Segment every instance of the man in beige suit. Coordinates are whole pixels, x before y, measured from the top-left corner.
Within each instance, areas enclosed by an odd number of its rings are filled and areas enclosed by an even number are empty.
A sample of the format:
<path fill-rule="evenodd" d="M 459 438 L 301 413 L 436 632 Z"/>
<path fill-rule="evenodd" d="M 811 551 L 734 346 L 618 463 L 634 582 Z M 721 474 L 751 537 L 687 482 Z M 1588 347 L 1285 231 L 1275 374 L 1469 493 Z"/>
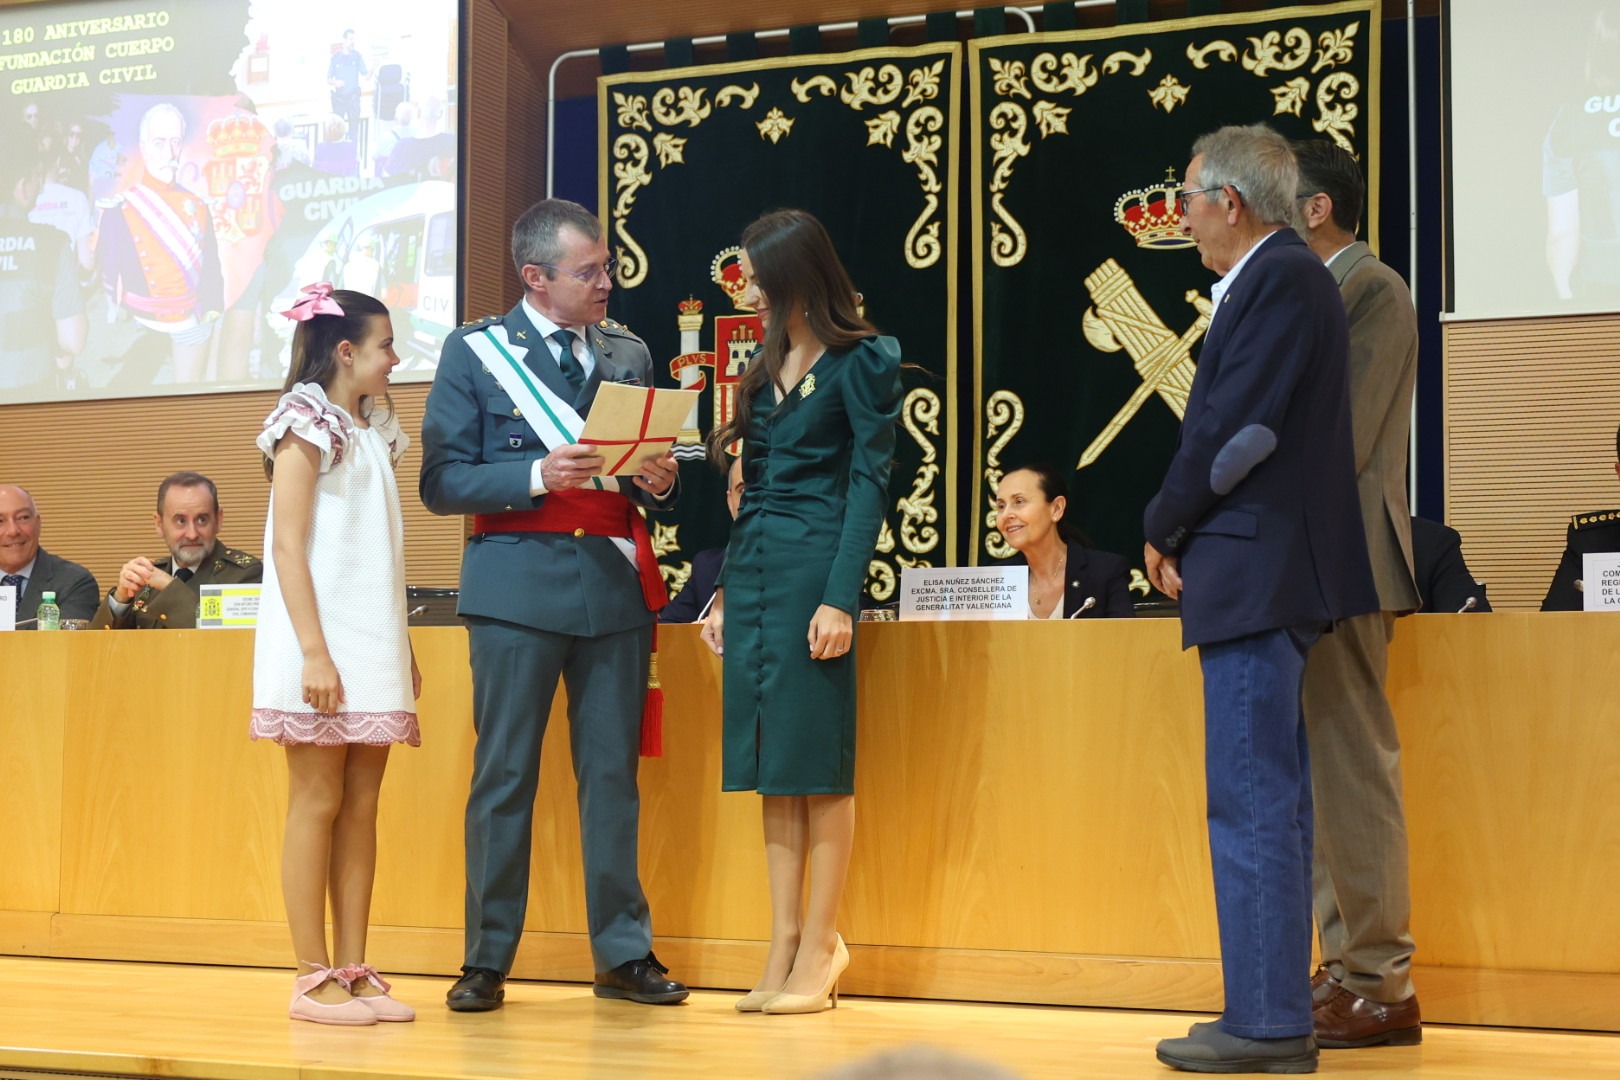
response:
<path fill-rule="evenodd" d="M 1349 319 L 1351 418 L 1362 516 L 1381 611 L 1341 621 L 1308 655 L 1303 693 L 1316 819 L 1312 893 L 1323 962 L 1312 981 L 1314 1035 L 1323 1049 L 1421 1042 L 1420 1012 L 1411 981 L 1410 895 L 1398 734 L 1384 686 L 1395 617 L 1420 607 L 1414 577 L 1406 469 L 1418 347 L 1415 312 L 1406 283 L 1354 237 L 1364 203 L 1365 184 L 1357 160 L 1329 140 L 1295 142 L 1300 171 L 1298 228 L 1338 281 Z"/>

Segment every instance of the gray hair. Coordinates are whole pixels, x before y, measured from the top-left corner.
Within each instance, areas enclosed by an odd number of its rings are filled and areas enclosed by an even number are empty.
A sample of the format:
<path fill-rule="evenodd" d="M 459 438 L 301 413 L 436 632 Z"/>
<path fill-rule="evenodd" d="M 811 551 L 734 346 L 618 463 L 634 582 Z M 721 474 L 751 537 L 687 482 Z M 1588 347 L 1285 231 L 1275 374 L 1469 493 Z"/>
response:
<path fill-rule="evenodd" d="M 512 238 L 512 256 L 519 275 L 525 265 L 557 264 L 564 254 L 558 235 L 562 226 L 570 226 L 593 242 L 601 238 L 602 232 L 599 220 L 580 204 L 565 199 L 546 199 L 531 206 L 514 224 Z M 548 280 L 554 279 L 555 273 L 548 269 L 545 274 Z"/>
<path fill-rule="evenodd" d="M 1292 149 L 1286 137 L 1263 123 L 1247 126 L 1227 126 L 1200 137 L 1193 145 L 1193 157 L 1203 157 L 1199 181 L 1201 187 L 1235 187 L 1252 213 L 1266 225 L 1293 225 L 1295 197 L 1298 186 L 1298 166 Z"/>
<path fill-rule="evenodd" d="M 26 500 L 30 509 L 34 512 L 37 518 L 39 513 L 36 501 L 30 492 L 19 485 L 0 483 L 0 490 L 9 489 L 16 492 L 22 498 Z"/>
<path fill-rule="evenodd" d="M 179 122 L 183 133 L 186 127 L 185 116 L 174 104 L 167 102 L 161 102 L 148 109 L 139 122 L 138 139 L 142 142 L 146 141 L 152 124 L 159 115 L 172 116 Z"/>

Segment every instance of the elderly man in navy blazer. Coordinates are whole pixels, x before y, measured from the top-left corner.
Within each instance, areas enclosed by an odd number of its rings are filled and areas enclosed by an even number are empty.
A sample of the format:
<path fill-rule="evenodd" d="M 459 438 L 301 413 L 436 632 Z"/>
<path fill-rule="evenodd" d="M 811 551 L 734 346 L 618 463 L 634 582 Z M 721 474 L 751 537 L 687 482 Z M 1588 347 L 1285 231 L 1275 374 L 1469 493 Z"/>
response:
<path fill-rule="evenodd" d="M 1378 610 L 1359 506 L 1349 412 L 1347 319 L 1334 277 L 1291 227 L 1298 172 L 1289 142 L 1267 126 L 1224 128 L 1197 141 L 1180 198 L 1183 227 L 1196 241 L 1204 264 L 1222 277 L 1211 289 L 1216 311 L 1206 334 L 1177 449 L 1161 488 L 1145 511 L 1146 563 L 1151 584 L 1181 601 L 1184 647 L 1198 646 L 1204 681 L 1207 811 L 1226 1005 L 1220 1020 L 1158 1044 L 1158 1058 L 1176 1068 L 1200 1072 L 1305 1073 L 1317 1067 L 1310 994 L 1312 800 L 1301 694 L 1307 650 L 1335 621 Z"/>

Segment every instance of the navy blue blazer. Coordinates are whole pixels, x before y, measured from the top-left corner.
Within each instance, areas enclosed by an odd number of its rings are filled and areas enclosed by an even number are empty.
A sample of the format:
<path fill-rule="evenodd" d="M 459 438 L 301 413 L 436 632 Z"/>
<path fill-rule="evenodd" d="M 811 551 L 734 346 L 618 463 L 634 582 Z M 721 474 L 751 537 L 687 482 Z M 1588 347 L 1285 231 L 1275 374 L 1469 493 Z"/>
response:
<path fill-rule="evenodd" d="M 1411 520 L 1415 576 L 1423 612 L 1455 613 L 1460 611 L 1471 596 L 1477 604 L 1470 611 L 1483 613 L 1492 611 L 1484 586 L 1474 578 L 1463 558 L 1459 533 L 1447 525 L 1413 516 Z"/>
<path fill-rule="evenodd" d="M 1175 457 L 1143 518 L 1147 541 L 1163 554 L 1178 556 L 1183 588 L 1180 603 L 1184 647 L 1229 640 L 1272 629 L 1321 624 L 1378 610 L 1357 493 L 1349 409 L 1347 319 L 1335 278 L 1292 229 L 1281 229 L 1262 241 L 1222 299 L 1201 351 Z"/>
<path fill-rule="evenodd" d="M 1074 617 L 1084 606 L 1086 599 L 1095 598 L 1095 604 L 1078 618 L 1133 618 L 1136 611 L 1130 595 L 1130 568 L 1127 560 L 1116 554 L 1086 547 L 1070 540 L 1067 544 L 1067 576 L 1063 612 L 1064 619 Z M 998 565 L 1027 565 L 1027 559 L 1021 552 L 1003 560 L 998 560 Z"/>
<path fill-rule="evenodd" d="M 659 614 L 659 621 L 666 623 L 695 623 L 714 595 L 718 576 L 725 559 L 726 547 L 699 550 L 693 557 L 692 569 L 687 581 L 681 590 Z"/>

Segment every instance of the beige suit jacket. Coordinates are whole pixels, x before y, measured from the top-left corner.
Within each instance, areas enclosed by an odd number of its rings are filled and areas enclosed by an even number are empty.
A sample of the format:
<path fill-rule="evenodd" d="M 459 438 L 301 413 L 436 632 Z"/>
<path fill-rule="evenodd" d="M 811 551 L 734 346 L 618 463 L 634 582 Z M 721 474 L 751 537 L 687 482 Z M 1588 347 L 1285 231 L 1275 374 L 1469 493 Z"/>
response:
<path fill-rule="evenodd" d="M 1414 576 L 1407 480 L 1408 445 L 1418 354 L 1417 322 L 1409 290 L 1401 276 L 1377 259 L 1367 244 L 1358 241 L 1334 257 L 1328 267 L 1339 283 L 1349 322 L 1351 411 L 1358 489 L 1372 567 L 1381 609 L 1399 614 L 1416 610 L 1420 603 Z"/>

